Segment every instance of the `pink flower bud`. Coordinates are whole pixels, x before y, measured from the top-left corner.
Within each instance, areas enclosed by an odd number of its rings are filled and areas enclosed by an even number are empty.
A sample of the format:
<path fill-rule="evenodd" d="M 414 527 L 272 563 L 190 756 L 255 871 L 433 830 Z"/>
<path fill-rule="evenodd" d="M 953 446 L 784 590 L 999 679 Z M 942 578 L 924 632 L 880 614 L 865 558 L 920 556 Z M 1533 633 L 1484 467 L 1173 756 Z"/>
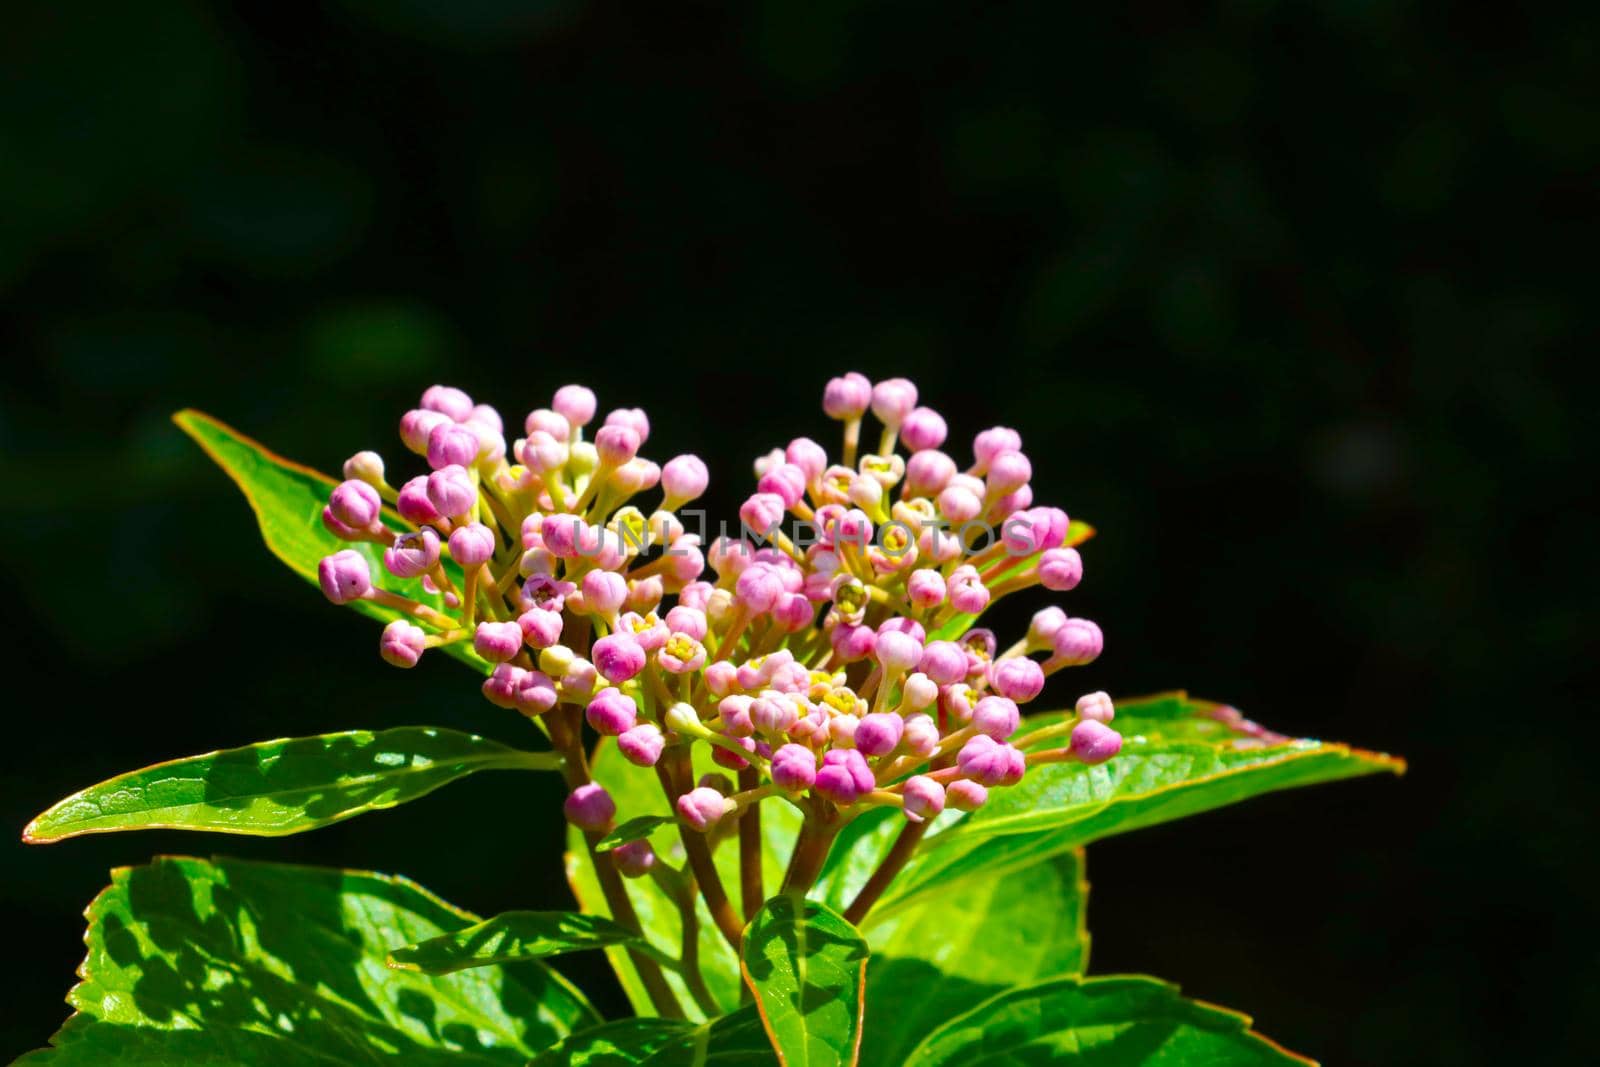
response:
<path fill-rule="evenodd" d="M 938 816 L 944 809 L 946 798 L 946 791 L 935 779 L 924 775 L 915 775 L 905 781 L 903 792 L 905 817 L 914 822 L 918 822 Z"/>
<path fill-rule="evenodd" d="M 922 644 L 910 634 L 892 631 L 884 632 L 880 629 L 874 645 L 874 655 L 887 674 L 897 675 L 918 666 L 924 651 Z"/>
<path fill-rule="evenodd" d="M 833 748 L 824 754 L 823 765 L 818 771 L 812 788 L 818 794 L 843 807 L 852 805 L 862 796 L 876 788 L 876 781 L 862 754 L 854 749 Z"/>
<path fill-rule="evenodd" d="M 966 651 L 956 642 L 941 640 L 931 642 L 925 647 L 917 668 L 936 684 L 943 686 L 960 682 L 967 676 L 968 662 Z"/>
<path fill-rule="evenodd" d="M 925 611 L 944 602 L 947 591 L 946 581 L 937 569 L 930 568 L 914 570 L 907 580 L 907 595 L 914 607 Z"/>
<path fill-rule="evenodd" d="M 365 450 L 355 454 L 345 461 L 342 469 L 344 477 L 348 480 L 359 480 L 375 487 L 382 485 L 385 479 L 385 467 L 383 459 L 377 452 Z"/>
<path fill-rule="evenodd" d="M 773 783 L 786 792 L 799 793 L 811 788 L 817 777 L 817 760 L 813 751 L 803 745 L 790 743 L 777 748 L 772 755 L 770 771 Z"/>
<path fill-rule="evenodd" d="M 838 713 L 829 717 L 827 724 L 828 737 L 834 746 L 840 748 L 853 748 L 855 744 L 855 734 L 860 722 L 859 716 L 851 713 Z"/>
<path fill-rule="evenodd" d="M 924 759 L 932 755 L 940 740 L 938 726 L 932 717 L 924 714 L 909 716 L 905 721 L 902 737 L 902 743 L 909 754 Z"/>
<path fill-rule="evenodd" d="M 1117 731 L 1094 719 L 1083 719 L 1073 729 L 1070 736 L 1070 748 L 1073 755 L 1086 764 L 1094 765 L 1106 762 L 1120 751 L 1123 739 Z"/>
<path fill-rule="evenodd" d="M 433 385 L 422 394 L 420 407 L 424 409 L 439 412 L 453 421 L 463 421 L 471 415 L 474 406 L 470 396 L 460 389 L 442 385 Z"/>
<path fill-rule="evenodd" d="M 606 426 L 617 426 L 630 428 L 637 436 L 641 446 L 648 440 L 650 433 L 650 424 L 645 412 L 640 408 L 616 409 L 607 415 L 605 422 Z"/>
<path fill-rule="evenodd" d="M 328 508 L 336 519 L 346 526 L 356 530 L 364 530 L 374 526 L 378 522 L 383 502 L 376 489 L 365 482 L 351 479 L 342 483 L 334 489 L 330 497 Z"/>
<path fill-rule="evenodd" d="M 749 611 L 760 614 L 770 611 L 784 592 L 782 577 L 776 569 L 765 563 L 755 563 L 744 570 L 737 580 L 735 587 L 736 599 Z"/>
<path fill-rule="evenodd" d="M 728 800 L 714 788 L 700 786 L 677 798 L 676 809 L 683 822 L 692 829 L 702 832 L 708 831 L 721 819 L 728 809 Z"/>
<path fill-rule="evenodd" d="M 427 457 L 429 465 L 437 471 L 451 465 L 469 467 L 476 461 L 479 450 L 479 438 L 470 429 L 451 423 L 444 423 L 434 427 L 428 436 Z"/>
<path fill-rule="evenodd" d="M 1013 747 L 981 733 L 967 741 L 957 755 L 957 767 L 962 775 L 988 787 L 1013 784 L 1021 778 L 1025 763 L 1020 752 Z"/>
<path fill-rule="evenodd" d="M 748 737 L 754 733 L 755 727 L 751 715 L 752 697 L 742 694 L 734 694 L 723 697 L 718 704 L 718 719 L 721 731 L 731 737 Z"/>
<path fill-rule="evenodd" d="M 851 663 L 863 659 L 872 654 L 877 640 L 877 635 L 871 627 L 841 622 L 835 626 L 830 635 L 830 643 L 835 653 L 843 663 Z"/>
<path fill-rule="evenodd" d="M 1027 648 L 1032 652 L 1052 647 L 1054 634 L 1067 619 L 1066 613 L 1059 607 L 1049 606 L 1037 612 L 1032 618 L 1026 637 Z"/>
<path fill-rule="evenodd" d="M 990 688 L 1000 695 L 1018 703 L 1026 703 L 1037 697 L 1042 690 L 1045 680 L 1044 672 L 1038 663 L 1026 657 L 1016 656 L 993 662 L 988 667 L 988 677 Z"/>
<path fill-rule="evenodd" d="M 552 409 L 573 425 L 581 427 L 592 421 L 597 409 L 597 399 L 594 393 L 584 386 L 574 384 L 561 387 L 555 392 L 552 402 Z"/>
<path fill-rule="evenodd" d="M 986 608 L 992 596 L 982 581 L 975 567 L 968 565 L 963 565 L 955 570 L 950 577 L 948 584 L 948 596 L 950 604 L 959 612 L 967 614 L 979 614 Z"/>
<path fill-rule="evenodd" d="M 516 696 L 522 677 L 527 671 L 507 663 L 499 664 L 481 686 L 485 697 L 496 706 L 509 709 L 516 707 Z"/>
<path fill-rule="evenodd" d="M 671 674 L 683 674 L 695 672 L 704 666 L 707 656 L 707 651 L 701 643 L 687 634 L 672 633 L 657 654 L 657 666 Z"/>
<path fill-rule="evenodd" d="M 854 733 L 855 748 L 865 756 L 874 757 L 887 755 L 894 750 L 901 740 L 905 724 L 900 715 L 891 713 L 870 713 L 861 719 Z"/>
<path fill-rule="evenodd" d="M 950 523 L 958 525 L 968 522 L 976 518 L 982 513 L 983 505 L 981 497 L 966 487 L 958 485 L 949 485 L 939 493 L 937 500 L 937 508 L 940 515 Z"/>
<path fill-rule="evenodd" d="M 443 517 L 427 496 L 427 476 L 419 476 L 407 481 L 398 492 L 396 507 L 400 514 L 409 521 L 419 526 L 440 522 Z"/>
<path fill-rule="evenodd" d="M 648 875 L 658 859 L 650 842 L 644 838 L 622 844 L 613 849 L 611 853 L 613 862 L 618 870 L 624 877 L 637 878 Z"/>
<path fill-rule="evenodd" d="M 321 514 L 322 526 L 336 537 L 345 541 L 358 541 L 367 539 L 367 531 L 352 527 L 342 522 L 335 516 L 331 507 L 323 507 Z"/>
<path fill-rule="evenodd" d="M 731 661 L 717 661 L 708 665 L 704 672 L 704 676 L 708 690 L 714 695 L 721 697 L 732 693 L 737 686 L 737 668 Z"/>
<path fill-rule="evenodd" d="M 448 542 L 451 557 L 465 569 L 470 570 L 490 561 L 493 557 L 497 544 L 495 534 L 483 523 L 473 523 L 458 527 L 450 535 Z"/>
<path fill-rule="evenodd" d="M 986 471 L 993 458 L 1002 452 L 1020 450 L 1022 446 L 1021 437 L 1016 431 L 1005 427 L 994 427 L 978 434 L 974 439 L 973 451 L 979 473 Z"/>
<path fill-rule="evenodd" d="M 959 724 L 964 724 L 970 721 L 977 697 L 971 688 L 962 682 L 941 687 L 939 699 L 939 707 L 949 719 Z"/>
<path fill-rule="evenodd" d="M 519 615 L 517 622 L 525 642 L 534 649 L 544 649 L 557 645 L 560 641 L 564 627 L 564 619 L 560 612 L 537 608 L 533 608 Z"/>
<path fill-rule="evenodd" d="M 953 809 L 966 812 L 976 811 L 988 800 L 988 790 L 978 782 L 962 779 L 951 783 L 945 791 L 945 798 L 948 806 Z"/>
<path fill-rule="evenodd" d="M 588 612 L 606 619 L 614 617 L 626 601 L 628 593 L 627 581 L 623 576 L 613 571 L 596 570 L 585 574 L 582 585 L 585 607 Z"/>
<path fill-rule="evenodd" d="M 971 725 L 980 733 L 998 741 L 1004 741 L 1015 733 L 1020 722 L 1020 714 L 1016 703 L 1005 697 L 992 695 L 981 698 L 974 707 Z"/>
<path fill-rule="evenodd" d="M 516 622 L 501 622 L 486 621 L 478 623 L 474 636 L 473 647 L 480 656 L 493 663 L 503 663 L 515 657 L 522 647 L 523 637 L 522 631 Z"/>
<path fill-rule="evenodd" d="M 600 734 L 606 736 L 617 736 L 636 726 L 637 711 L 634 701 L 615 687 L 605 687 L 586 706 L 586 720 Z"/>
<path fill-rule="evenodd" d="M 803 593 L 785 593 L 779 597 L 772 610 L 773 618 L 786 633 L 797 633 L 809 627 L 815 619 L 816 609 Z"/>
<path fill-rule="evenodd" d="M 1080 697 L 1076 703 L 1076 710 L 1079 717 L 1085 720 L 1092 720 L 1107 724 L 1113 721 L 1115 714 L 1113 701 L 1105 691 L 1096 691 Z"/>
<path fill-rule="evenodd" d="M 851 372 L 843 376 L 830 379 L 825 387 L 823 397 L 823 409 L 830 418 L 841 420 L 857 419 L 863 415 L 872 401 L 873 389 L 869 380 L 859 373 Z"/>
<path fill-rule="evenodd" d="M 454 519 L 469 513 L 477 499 L 476 490 L 465 468 L 461 466 L 447 466 L 428 476 L 426 486 L 428 500 L 440 514 Z"/>
<path fill-rule="evenodd" d="M 618 748 L 622 755 L 632 763 L 642 767 L 652 767 L 658 762 L 664 747 L 665 739 L 660 729 L 652 723 L 641 723 L 624 732 L 617 737 Z"/>
<path fill-rule="evenodd" d="M 915 385 L 905 378 L 891 378 L 878 383 L 872 388 L 871 405 L 873 413 L 886 427 L 898 428 L 916 406 L 918 395 Z"/>
<path fill-rule="evenodd" d="M 931 408 L 919 407 L 909 413 L 900 427 L 899 434 L 901 442 L 913 453 L 940 448 L 947 436 L 947 426 L 942 416 Z"/>
<path fill-rule="evenodd" d="M 399 427 L 400 436 L 407 449 L 419 455 L 426 455 L 429 438 L 432 431 L 437 426 L 450 424 L 452 420 L 448 416 L 436 411 L 424 409 L 413 409 L 403 414 Z"/>
<path fill-rule="evenodd" d="M 619 467 L 635 458 L 640 447 L 639 435 L 630 427 L 622 425 L 606 425 L 598 430 L 595 437 L 595 443 L 602 465 L 608 468 Z"/>
<path fill-rule="evenodd" d="M 1069 618 L 1056 629 L 1051 638 L 1053 653 L 1048 663 L 1054 666 L 1076 666 L 1086 664 L 1096 659 L 1103 649 L 1103 636 L 1099 626 L 1087 619 Z"/>
<path fill-rule="evenodd" d="M 989 494 L 1000 495 L 1012 492 L 1027 484 L 1031 479 L 1031 465 L 1026 456 L 1019 451 L 1002 451 L 991 458 L 986 479 Z"/>
<path fill-rule="evenodd" d="M 613 827 L 616 811 L 615 803 L 603 787 L 593 782 L 579 786 L 571 792 L 564 803 L 564 811 L 567 821 L 583 830 L 594 832 L 607 832 Z"/>
<path fill-rule="evenodd" d="M 785 452 L 786 461 L 802 470 L 808 482 L 818 477 L 828 466 L 827 451 L 811 439 L 802 437 L 792 440 Z"/>
<path fill-rule="evenodd" d="M 383 559 L 386 569 L 396 576 L 403 578 L 415 578 L 426 574 L 437 565 L 440 555 L 440 543 L 438 535 L 429 527 L 424 527 L 420 530 L 399 535 L 391 546 L 384 550 Z"/>
<path fill-rule="evenodd" d="M 406 668 L 415 667 L 426 647 L 426 633 L 419 627 L 403 619 L 391 622 L 384 629 L 380 642 L 380 654 L 386 662 L 397 667 Z"/>
<path fill-rule="evenodd" d="M 765 736 L 775 740 L 784 736 L 799 720 L 799 712 L 792 700 L 783 695 L 767 694 L 756 699 L 749 705 L 749 716 L 753 726 Z"/>
<path fill-rule="evenodd" d="M 741 522 L 750 533 L 756 535 L 764 535 L 776 528 L 782 522 L 786 509 L 783 498 L 772 492 L 758 492 L 747 499 L 740 509 Z"/>
<path fill-rule="evenodd" d="M 938 684 L 925 674 L 918 672 L 908 676 L 902 684 L 903 706 L 911 710 L 919 710 L 929 707 L 937 700 L 939 693 Z"/>
<path fill-rule="evenodd" d="M 521 671 L 516 677 L 512 695 L 513 706 L 525 715 L 533 716 L 547 711 L 556 704 L 558 696 L 554 681 L 541 670 Z"/>
<path fill-rule="evenodd" d="M 599 673 L 612 683 L 619 683 L 629 680 L 642 670 L 646 661 L 646 652 L 634 637 L 619 631 L 595 642 L 592 651 L 593 662 Z"/>
<path fill-rule="evenodd" d="M 555 442 L 566 443 L 570 441 L 571 429 L 567 419 L 555 411 L 548 409 L 536 409 L 525 417 L 524 425 L 525 433 L 530 439 L 539 434 L 543 434 Z"/>
<path fill-rule="evenodd" d="M 999 497 L 990 507 L 986 515 L 987 521 L 992 524 L 1001 523 L 1015 513 L 1024 512 L 1030 509 L 1033 501 L 1033 493 L 1030 486 L 1023 485 Z"/>
<path fill-rule="evenodd" d="M 1043 553 L 1038 564 L 1038 574 L 1041 584 L 1047 589 L 1054 591 L 1066 591 L 1075 588 L 1081 580 L 1083 572 L 1083 564 L 1079 552 L 1072 548 L 1054 548 Z"/>
<path fill-rule="evenodd" d="M 904 483 L 904 491 L 908 497 L 934 497 L 944 489 L 957 472 L 957 465 L 950 456 L 934 448 L 916 452 L 907 460 Z"/>
<path fill-rule="evenodd" d="M 686 502 L 696 499 L 704 493 L 709 483 L 709 472 L 704 462 L 696 455 L 680 455 L 668 461 L 662 468 L 661 483 L 667 502 L 665 506 L 675 508 Z"/>
<path fill-rule="evenodd" d="M 362 554 L 354 550 L 346 549 L 323 558 L 319 563 L 318 576 L 323 593 L 334 604 L 342 605 L 361 598 L 371 590 L 372 585 L 368 561 Z"/>

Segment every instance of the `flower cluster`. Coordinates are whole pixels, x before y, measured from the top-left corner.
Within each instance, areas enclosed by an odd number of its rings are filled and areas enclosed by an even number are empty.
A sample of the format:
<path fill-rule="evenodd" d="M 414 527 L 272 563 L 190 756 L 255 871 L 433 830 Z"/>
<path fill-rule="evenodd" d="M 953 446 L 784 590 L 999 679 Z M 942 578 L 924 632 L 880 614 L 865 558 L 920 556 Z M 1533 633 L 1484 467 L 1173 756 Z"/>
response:
<path fill-rule="evenodd" d="M 977 434 L 966 470 L 944 450 L 946 423 L 904 378 L 878 382 L 849 373 L 826 384 L 822 408 L 844 428 L 838 463 L 815 441 L 800 437 L 756 462 L 757 489 L 740 508 L 740 532 L 704 545 L 680 512 L 708 486 L 707 465 L 691 454 L 657 465 L 639 455 L 651 429 L 643 411 L 613 410 L 589 437 L 597 400 L 586 387 L 567 386 L 523 420 L 524 435 L 508 443 L 500 415 L 456 389 L 435 385 L 400 422 L 401 440 L 431 468 L 393 488 L 376 453 L 352 456 L 322 519 L 343 540 L 378 542 L 386 571 L 431 595 L 414 599 L 374 585 L 365 554 L 346 549 L 321 561 L 320 585 L 335 604 L 369 598 L 406 614 L 383 630 L 380 654 L 395 666 L 411 667 L 428 649 L 466 641 L 492 668 L 482 690 L 492 703 L 537 718 L 557 744 L 580 751 L 584 723 L 635 765 L 660 767 L 680 820 L 689 829 L 706 832 L 771 797 L 786 797 L 813 815 L 833 816 L 890 804 L 917 824 L 950 807 L 969 812 L 1042 761 L 1105 762 L 1121 748 L 1109 699 L 1100 692 L 1079 699 L 1076 718 L 1025 739 L 1017 736 L 1022 711 L 1056 670 L 1093 661 L 1103 646 L 1099 627 L 1051 606 L 1036 613 L 1024 637 L 1002 650 L 993 632 L 970 625 L 996 599 L 1027 587 L 1072 590 L 1083 574 L 1066 513 L 1033 503 L 1030 462 L 1015 431 L 1000 426 Z M 603 788 L 584 779 L 568 796 L 566 818 L 593 835 L 613 827 L 616 805 Z M 664 752 L 679 757 L 698 743 L 739 780 L 712 773 L 696 782 L 665 772 Z M 613 851 L 622 872 L 642 875 L 654 862 L 646 841 Z M 862 454 L 862 429 L 869 411 L 882 429 L 875 452 Z M 382 519 L 387 504 L 411 527 L 401 533 Z M 658 489 L 661 497 L 648 513 L 631 501 Z M 1036 743 L 1059 734 L 1066 746 L 1049 750 Z"/>

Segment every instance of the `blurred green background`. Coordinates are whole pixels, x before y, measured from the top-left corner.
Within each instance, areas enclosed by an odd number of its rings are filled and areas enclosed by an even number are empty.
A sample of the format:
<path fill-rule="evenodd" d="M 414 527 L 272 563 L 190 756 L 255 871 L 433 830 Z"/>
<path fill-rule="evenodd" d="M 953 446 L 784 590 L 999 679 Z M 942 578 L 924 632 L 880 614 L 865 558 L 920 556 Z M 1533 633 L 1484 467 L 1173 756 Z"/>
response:
<path fill-rule="evenodd" d="M 1071 606 L 1106 626 L 1108 653 L 1046 696 L 1187 687 L 1289 731 L 1406 754 L 1410 775 L 1307 790 L 1098 845 L 1090 852 L 1096 971 L 1147 970 L 1254 1016 L 1265 1033 L 1329 1063 L 1578 1062 L 1589 1037 L 1579 1020 L 1599 982 L 1588 859 L 1595 727 L 1579 672 L 1592 649 L 1590 396 L 1568 372 L 1591 325 L 1590 223 L 1599 155 L 1593 6 L 1533 13 L 1414 3 L 1134 3 L 1093 19 L 1067 5 L 614 4 L 342 0 L 291 12 L 272 4 L 12 7 L 0 51 L 1 480 L 12 502 L 5 570 L 10 735 L 0 754 L 0 896 L 13 980 L 0 1013 L 0 1054 L 41 1046 L 63 1017 L 87 903 L 114 866 L 160 851 L 231 854 L 402 871 L 474 911 L 564 906 L 554 780 L 485 774 L 403 808 L 283 841 L 121 834 L 26 850 L 15 837 L 30 816 L 78 787 L 158 759 L 276 736 L 424 721 L 526 742 L 527 726 L 477 697 L 473 679 L 440 656 L 405 674 L 377 660 L 375 628 L 330 606 L 268 557 L 243 501 L 166 420 L 179 406 L 202 406 L 296 458 L 329 469 L 365 446 L 402 461 L 394 421 L 428 383 L 456 383 L 517 417 L 571 379 L 654 416 L 651 455 L 701 451 L 717 479 L 711 503 L 732 516 L 757 451 L 827 428 L 815 404 L 825 377 L 846 369 L 914 375 L 961 440 L 999 420 L 1022 429 L 1041 497 L 1100 527 Z M 597 955 L 562 963 L 613 1012 L 621 1002 Z"/>

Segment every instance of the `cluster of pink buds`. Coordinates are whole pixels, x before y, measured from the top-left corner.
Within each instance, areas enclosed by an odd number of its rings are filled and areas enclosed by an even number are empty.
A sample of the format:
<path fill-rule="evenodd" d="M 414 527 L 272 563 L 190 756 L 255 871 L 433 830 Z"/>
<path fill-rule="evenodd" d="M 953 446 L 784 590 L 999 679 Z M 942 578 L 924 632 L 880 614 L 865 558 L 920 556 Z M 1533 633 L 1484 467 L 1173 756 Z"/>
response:
<path fill-rule="evenodd" d="M 441 608 L 374 586 L 364 554 L 345 550 L 322 560 L 320 582 L 330 601 L 370 598 L 405 612 L 382 633 L 381 655 L 396 666 L 411 667 L 428 648 L 466 641 L 493 668 L 482 689 L 493 703 L 537 717 L 558 745 L 576 748 L 586 725 L 635 765 L 658 766 L 684 826 L 706 832 L 768 798 L 784 798 L 826 819 L 891 804 L 916 824 L 951 808 L 970 812 L 1041 761 L 1104 762 L 1121 748 L 1110 701 L 1100 692 L 1080 699 L 1075 719 L 1019 739 L 1020 708 L 1039 696 L 1050 673 L 1096 659 L 1103 642 L 1097 625 L 1051 606 L 1036 613 L 1025 637 L 1002 650 L 993 632 L 970 625 L 994 600 L 1027 587 L 1072 590 L 1083 574 L 1066 513 L 1032 503 L 1031 464 L 1015 431 L 1000 426 L 977 434 L 967 468 L 943 450 L 947 424 L 904 378 L 878 382 L 851 373 L 827 383 L 822 407 L 844 426 L 839 463 L 811 439 L 799 438 L 756 462 L 757 490 L 740 509 L 740 533 L 703 544 L 678 513 L 707 488 L 706 464 L 686 454 L 659 466 L 639 456 L 650 426 L 640 410 L 614 410 L 588 439 L 597 406 L 592 391 L 568 385 L 523 421 L 524 436 L 507 444 L 500 415 L 457 390 L 435 385 L 400 422 L 401 438 L 431 469 L 393 488 L 373 452 L 352 457 L 323 517 L 341 539 L 381 543 L 384 567 L 397 578 L 417 581 Z M 567 799 L 567 820 L 593 834 L 608 831 L 618 814 L 604 789 L 585 780 Z M 707 744 L 716 763 L 738 775 L 685 779 L 685 752 Z M 650 870 L 648 844 L 634 841 L 615 853 L 624 874 Z M 862 429 L 869 411 L 882 427 L 875 452 L 861 454 Z M 379 516 L 387 504 L 413 528 L 397 534 Z M 649 513 L 629 501 L 659 488 L 660 499 Z M 1059 734 L 1066 747 L 1044 750 L 1037 742 Z"/>

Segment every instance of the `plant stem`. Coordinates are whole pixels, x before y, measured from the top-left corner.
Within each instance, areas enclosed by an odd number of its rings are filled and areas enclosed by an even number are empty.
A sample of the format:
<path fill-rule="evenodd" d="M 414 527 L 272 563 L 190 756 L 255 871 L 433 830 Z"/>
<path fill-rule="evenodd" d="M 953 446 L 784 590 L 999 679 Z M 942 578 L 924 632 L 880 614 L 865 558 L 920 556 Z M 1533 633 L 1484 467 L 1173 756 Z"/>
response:
<path fill-rule="evenodd" d="M 622 879 L 610 856 L 596 852 L 596 845 L 606 835 L 599 831 L 583 831 L 591 861 L 612 918 L 622 926 L 643 936 L 642 927 Z M 684 1018 L 682 1008 L 656 961 L 630 946 L 628 955 L 657 1013 L 668 1018 Z M 559 735 L 564 744 L 561 748 L 564 757 L 562 768 L 569 790 L 590 783 L 587 761 L 581 745 L 581 733 L 563 730 Z"/>
<path fill-rule="evenodd" d="M 908 821 L 889 851 L 844 913 L 844 917 L 852 923 L 859 924 L 913 855 L 928 827 L 928 822 L 912 822 Z"/>
<path fill-rule="evenodd" d="M 676 870 L 658 862 L 652 870 L 652 874 L 660 887 L 676 902 L 679 910 L 682 936 L 680 953 L 679 972 L 696 1003 L 708 1018 L 714 1018 L 723 1013 L 705 984 L 699 963 L 699 922 L 696 904 L 696 894 L 693 883 Z"/>
<path fill-rule="evenodd" d="M 802 899 L 817 880 L 839 825 L 826 815 L 813 812 L 802 825 L 781 891 L 787 895 Z"/>
<path fill-rule="evenodd" d="M 739 839 L 741 882 L 741 901 L 746 922 L 751 921 L 764 902 L 762 855 L 763 844 L 760 820 L 760 804 L 758 800 L 750 805 L 739 819 Z M 759 774 L 752 766 L 739 771 L 739 785 L 742 792 L 759 786 Z"/>
<path fill-rule="evenodd" d="M 737 956 L 741 945 L 743 926 L 734 910 L 723 886 L 710 852 L 705 834 L 680 826 L 680 836 L 698 888 L 717 927 Z M 680 784 L 692 780 L 692 770 L 689 764 L 688 750 L 686 746 L 671 755 L 672 770 L 666 766 L 667 755 L 657 765 L 658 774 L 669 797 L 674 804 L 681 793 L 674 779 Z"/>

